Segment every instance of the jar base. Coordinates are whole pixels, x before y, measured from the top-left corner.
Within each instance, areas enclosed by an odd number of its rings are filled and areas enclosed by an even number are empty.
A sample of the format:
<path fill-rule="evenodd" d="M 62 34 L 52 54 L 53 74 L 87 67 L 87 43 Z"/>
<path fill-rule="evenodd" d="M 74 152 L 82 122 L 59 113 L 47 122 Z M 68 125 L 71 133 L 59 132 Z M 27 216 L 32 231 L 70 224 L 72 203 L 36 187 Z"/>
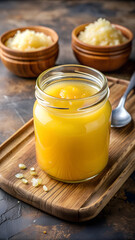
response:
<path fill-rule="evenodd" d="M 94 178 L 100 174 L 101 172 L 91 177 L 85 179 L 77 180 L 65 180 L 54 177 L 48 174 L 47 175 L 51 178 L 58 181 L 66 183 L 80 183 L 88 181 Z"/>

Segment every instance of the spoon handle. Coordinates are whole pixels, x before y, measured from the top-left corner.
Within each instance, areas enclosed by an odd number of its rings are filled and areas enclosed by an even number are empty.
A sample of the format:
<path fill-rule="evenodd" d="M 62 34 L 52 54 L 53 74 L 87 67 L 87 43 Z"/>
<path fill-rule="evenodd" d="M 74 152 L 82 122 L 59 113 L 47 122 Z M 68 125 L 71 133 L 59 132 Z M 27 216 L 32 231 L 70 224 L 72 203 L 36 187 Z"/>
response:
<path fill-rule="evenodd" d="M 130 82 L 127 89 L 126 90 L 123 96 L 122 96 L 118 105 L 118 107 L 124 106 L 125 104 L 126 99 L 128 95 L 133 88 L 135 88 L 135 72 L 134 72 L 130 80 Z"/>

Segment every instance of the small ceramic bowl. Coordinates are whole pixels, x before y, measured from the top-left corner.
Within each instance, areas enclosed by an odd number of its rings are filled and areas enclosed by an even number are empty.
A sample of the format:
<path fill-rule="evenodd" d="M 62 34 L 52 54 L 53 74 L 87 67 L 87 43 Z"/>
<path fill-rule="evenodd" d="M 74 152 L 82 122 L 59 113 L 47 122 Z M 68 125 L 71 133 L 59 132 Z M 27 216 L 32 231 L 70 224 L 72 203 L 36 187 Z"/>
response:
<path fill-rule="evenodd" d="M 124 65 L 127 61 L 131 52 L 133 35 L 131 31 L 128 29 L 124 27 L 119 25 L 113 24 L 117 29 L 119 29 L 128 40 L 124 43 L 119 45 L 113 46 L 98 46 L 87 44 L 83 42 L 78 39 L 78 36 L 81 31 L 84 31 L 85 27 L 89 24 L 84 24 L 75 28 L 72 32 L 72 49 L 76 58 L 81 64 L 89 66 L 97 69 L 101 71 L 112 71 L 117 69 Z"/>
<path fill-rule="evenodd" d="M 53 66 L 54 66 L 56 60 L 58 56 L 59 47 L 58 46 L 58 37 L 57 33 L 53 30 L 49 28 L 41 26 L 29 26 L 31 27 L 26 27 L 14 29 L 3 34 L 0 39 L 0 51 L 1 59 L 3 63 L 10 71 L 19 76 L 24 77 L 37 77 L 40 73 L 49 68 Z M 46 34 L 47 35 L 51 36 L 53 43 L 52 45 L 48 47 L 44 47 L 44 48 L 31 51 L 23 51 L 11 49 L 5 46 L 5 42 L 6 42 L 8 38 L 13 37 L 17 31 L 18 30 L 23 31 L 27 29 L 33 30 L 36 32 L 42 32 Z"/>

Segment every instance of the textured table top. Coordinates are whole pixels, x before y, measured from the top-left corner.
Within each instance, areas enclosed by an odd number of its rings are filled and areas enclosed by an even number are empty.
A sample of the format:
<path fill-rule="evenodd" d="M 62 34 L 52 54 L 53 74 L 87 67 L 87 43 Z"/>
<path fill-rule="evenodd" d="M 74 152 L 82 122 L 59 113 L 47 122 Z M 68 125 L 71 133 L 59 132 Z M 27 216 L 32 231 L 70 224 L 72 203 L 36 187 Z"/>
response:
<path fill-rule="evenodd" d="M 12 197 L 0 189 L 0 240 L 10 239 L 15 240 L 21 240 L 54 239 L 61 240 L 68 239 L 72 240 L 88 239 L 90 240 L 135 239 L 135 184 L 135 174 L 131 176 L 100 214 L 94 219 L 88 222 L 77 224 L 63 221 L 38 210 Z M 71 49 L 71 31 L 76 26 L 88 22 L 92 22 L 100 17 L 108 19 L 112 22 L 126 26 L 135 34 L 135 1 L 97 1 L 99 2 L 85 0 L 79 1 L 66 1 L 62 1 L 28 0 L 0 0 L 0 34 L 13 28 L 31 25 L 43 25 L 53 28 L 59 35 L 60 53 L 56 65 L 72 63 L 77 63 Z M 3 142 L 32 117 L 32 112 L 33 104 L 35 100 L 34 95 L 35 79 L 24 79 L 16 76 L 9 72 L 0 61 L 0 143 Z M 117 71 L 105 74 L 112 76 L 129 80 L 132 73 L 135 69 L 135 40 L 133 46 L 132 53 L 129 60 L 126 65 Z M 42 232 L 47 230 L 47 235 Z"/>

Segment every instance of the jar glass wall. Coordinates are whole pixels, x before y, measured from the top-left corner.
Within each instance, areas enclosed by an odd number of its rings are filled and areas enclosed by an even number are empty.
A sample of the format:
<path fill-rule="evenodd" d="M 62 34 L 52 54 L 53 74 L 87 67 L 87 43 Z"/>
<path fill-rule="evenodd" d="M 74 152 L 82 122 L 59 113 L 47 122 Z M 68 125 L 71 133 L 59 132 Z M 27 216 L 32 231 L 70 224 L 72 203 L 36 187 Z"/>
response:
<path fill-rule="evenodd" d="M 37 79 L 35 95 L 37 99 L 34 106 L 34 123 L 36 143 L 36 151 L 37 161 L 40 167 L 48 174 L 55 179 L 66 182 L 79 182 L 87 180 L 96 176 L 104 169 L 108 161 L 109 142 L 111 118 L 111 106 L 108 99 L 109 91 L 106 78 L 103 74 L 96 70 L 88 67 L 77 65 L 64 65 L 62 66 L 54 67 L 42 73 Z M 57 86 L 76 86 L 88 88 L 95 89 L 94 95 L 81 96 L 80 98 L 61 98 L 48 94 L 47 88 L 57 89 Z"/>

